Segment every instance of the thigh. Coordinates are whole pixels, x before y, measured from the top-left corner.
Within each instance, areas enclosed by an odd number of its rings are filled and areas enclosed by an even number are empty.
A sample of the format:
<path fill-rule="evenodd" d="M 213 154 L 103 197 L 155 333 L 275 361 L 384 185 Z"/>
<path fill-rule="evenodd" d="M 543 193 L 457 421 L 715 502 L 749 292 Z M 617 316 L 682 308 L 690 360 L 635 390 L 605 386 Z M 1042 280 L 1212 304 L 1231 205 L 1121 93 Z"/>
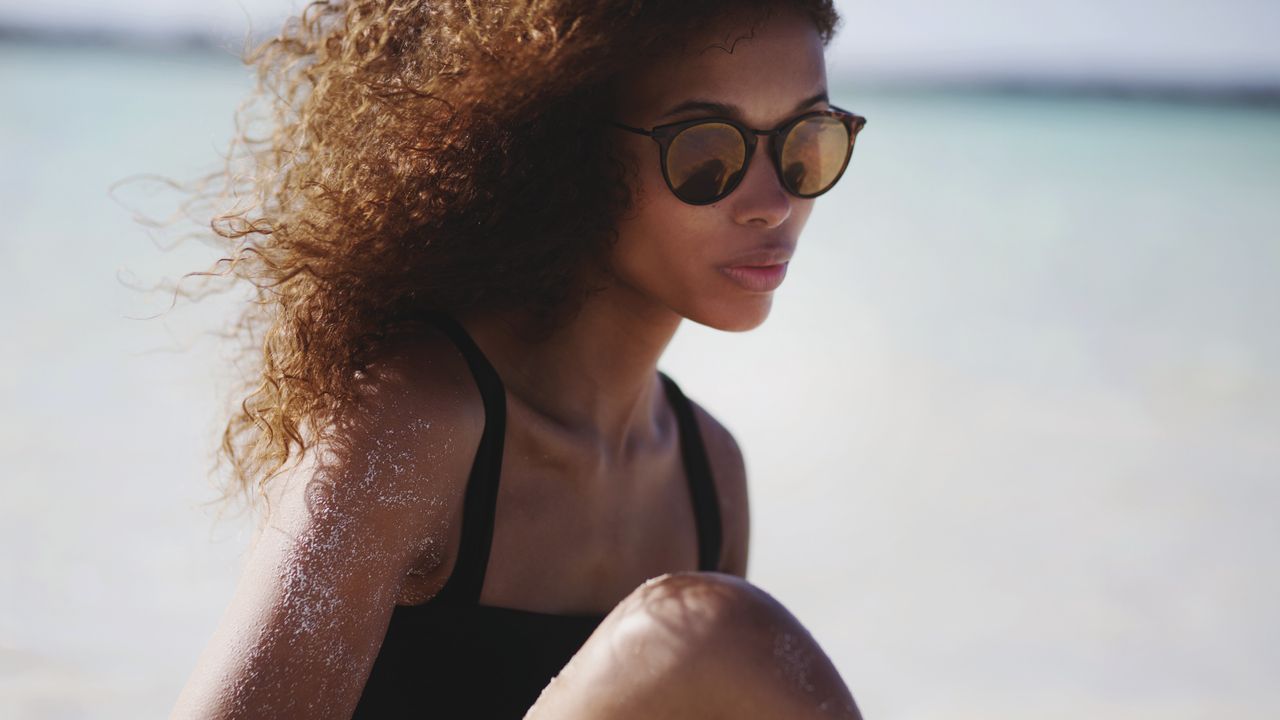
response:
<path fill-rule="evenodd" d="M 827 656 L 788 610 L 761 589 L 740 578 L 724 574 L 699 572 L 668 574 L 646 582 L 619 603 L 557 677 L 547 687 L 525 717 L 529 720 L 611 720 L 627 718 L 802 717 L 861 720 L 852 697 Z"/>

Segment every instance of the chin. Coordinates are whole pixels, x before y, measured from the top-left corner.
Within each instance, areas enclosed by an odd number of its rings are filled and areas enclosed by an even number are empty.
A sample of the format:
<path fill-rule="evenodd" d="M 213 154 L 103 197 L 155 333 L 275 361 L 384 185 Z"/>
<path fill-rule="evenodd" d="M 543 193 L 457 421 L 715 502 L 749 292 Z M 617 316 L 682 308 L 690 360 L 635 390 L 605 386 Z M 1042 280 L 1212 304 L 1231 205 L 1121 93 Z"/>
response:
<path fill-rule="evenodd" d="M 727 332 L 744 332 L 757 328 L 765 322 L 771 310 L 773 295 L 769 293 L 756 296 L 749 300 L 744 300 L 740 297 L 730 301 L 726 300 L 683 316 L 688 319 L 708 327 Z"/>

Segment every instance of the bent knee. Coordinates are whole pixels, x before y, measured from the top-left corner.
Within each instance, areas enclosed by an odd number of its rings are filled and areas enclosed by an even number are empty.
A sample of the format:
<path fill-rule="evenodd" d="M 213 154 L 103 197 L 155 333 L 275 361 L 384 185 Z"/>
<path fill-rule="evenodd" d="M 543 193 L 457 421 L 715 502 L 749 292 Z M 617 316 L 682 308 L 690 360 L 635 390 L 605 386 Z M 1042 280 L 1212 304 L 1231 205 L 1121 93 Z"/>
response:
<path fill-rule="evenodd" d="M 677 572 L 654 577 L 639 586 L 618 605 L 621 612 L 639 612 L 658 620 L 673 622 L 715 622 L 753 619 L 785 610 L 775 599 L 762 589 L 740 577 L 717 572 Z"/>
<path fill-rule="evenodd" d="M 658 647 L 665 648 L 672 659 L 687 662 L 707 655 L 723 657 L 725 653 L 740 654 L 750 646 L 772 643 L 777 632 L 799 630 L 799 623 L 782 605 L 764 590 L 739 577 L 715 572 L 680 572 L 655 577 L 638 587 L 616 607 L 613 613 L 615 642 L 633 652 L 651 652 Z"/>
<path fill-rule="evenodd" d="M 838 717 L 859 718 L 851 696 L 829 660 L 793 615 L 767 592 L 739 577 L 710 572 L 682 572 L 655 577 L 638 587 L 615 607 L 539 703 L 546 717 L 552 717 L 570 697 L 575 707 L 612 708 L 610 712 L 582 717 L 703 717 L 709 715 L 736 717 L 827 717 L 825 709 L 841 708 Z"/>

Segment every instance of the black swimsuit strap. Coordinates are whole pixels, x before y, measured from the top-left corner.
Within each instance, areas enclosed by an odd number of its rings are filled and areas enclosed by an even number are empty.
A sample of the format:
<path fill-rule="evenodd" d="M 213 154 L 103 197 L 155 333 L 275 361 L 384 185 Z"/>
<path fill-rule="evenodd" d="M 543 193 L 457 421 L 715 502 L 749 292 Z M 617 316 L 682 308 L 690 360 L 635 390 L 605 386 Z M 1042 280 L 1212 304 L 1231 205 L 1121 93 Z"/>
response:
<path fill-rule="evenodd" d="M 437 314 L 437 326 L 452 339 L 468 363 L 482 397 L 485 410 L 485 425 L 465 492 L 461 543 L 450 577 L 431 602 L 478 604 L 490 554 L 494 529 L 506 422 L 506 402 L 505 389 L 497 372 L 461 324 L 449 315 Z M 718 571 L 721 546 L 721 521 L 717 496 L 705 448 L 689 401 L 671 378 L 659 371 L 669 401 L 676 415 L 683 463 L 689 485 L 698 534 L 699 570 Z"/>
<path fill-rule="evenodd" d="M 463 511 L 461 543 L 451 575 L 432 601 L 458 602 L 475 604 L 479 601 L 491 548 L 502 461 L 506 421 L 506 400 L 505 389 L 497 372 L 460 323 L 450 315 L 436 315 L 437 324 L 454 342 L 467 361 L 482 397 L 485 413 L 484 429 L 466 487 Z"/>
<path fill-rule="evenodd" d="M 663 372 L 659 371 L 669 399 L 676 413 L 680 436 L 682 456 L 692 498 L 699 541 L 699 571 L 718 571 L 722 539 L 721 516 L 714 482 L 705 448 L 691 404 L 675 382 Z"/>

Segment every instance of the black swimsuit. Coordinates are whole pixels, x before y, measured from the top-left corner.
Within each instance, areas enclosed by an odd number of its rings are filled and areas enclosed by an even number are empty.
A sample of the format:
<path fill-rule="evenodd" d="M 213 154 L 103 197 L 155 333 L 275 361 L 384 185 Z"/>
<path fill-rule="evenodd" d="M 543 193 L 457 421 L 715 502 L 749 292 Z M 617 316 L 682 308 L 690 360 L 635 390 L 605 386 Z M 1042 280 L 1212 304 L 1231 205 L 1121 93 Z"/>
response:
<path fill-rule="evenodd" d="M 397 605 L 353 718 L 471 719 L 500 720 L 520 718 L 603 620 L 605 615 L 559 615 L 479 604 L 492 539 L 506 420 L 505 390 L 497 373 L 461 325 L 448 316 L 438 316 L 438 323 L 465 356 L 483 399 L 486 421 L 465 494 L 461 543 L 452 574 L 437 595 L 421 605 Z M 720 512 L 706 452 L 689 402 L 671 378 L 659 373 L 678 422 L 683 463 L 689 484 L 697 527 L 700 571 L 717 570 L 721 543 Z"/>

